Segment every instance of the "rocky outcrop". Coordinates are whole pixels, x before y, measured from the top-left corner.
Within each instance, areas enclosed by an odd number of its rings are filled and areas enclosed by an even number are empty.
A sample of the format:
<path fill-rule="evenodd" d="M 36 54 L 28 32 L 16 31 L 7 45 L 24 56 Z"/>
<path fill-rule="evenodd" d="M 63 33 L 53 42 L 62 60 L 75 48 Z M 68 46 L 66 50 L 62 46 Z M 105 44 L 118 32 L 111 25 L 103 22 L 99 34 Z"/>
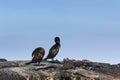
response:
<path fill-rule="evenodd" d="M 75 60 L 63 59 L 65 60 L 58 62 L 60 61 L 53 61 L 55 62 L 47 61 L 42 61 L 40 65 L 35 64 L 25 65 L 26 62 L 29 62 L 27 61 L 12 61 L 0 62 L 0 80 L 120 80 L 120 65 L 112 65 L 105 63 L 101 63 L 86 61 Z"/>
<path fill-rule="evenodd" d="M 0 62 L 8 61 L 6 59 L 2 58 L 0 58 Z"/>

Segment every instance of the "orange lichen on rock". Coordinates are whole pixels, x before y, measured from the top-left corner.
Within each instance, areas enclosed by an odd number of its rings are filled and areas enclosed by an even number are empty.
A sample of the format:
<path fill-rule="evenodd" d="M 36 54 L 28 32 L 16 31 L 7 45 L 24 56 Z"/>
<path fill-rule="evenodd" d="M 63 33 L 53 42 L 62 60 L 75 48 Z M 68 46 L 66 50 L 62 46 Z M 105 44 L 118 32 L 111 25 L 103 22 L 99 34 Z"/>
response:
<path fill-rule="evenodd" d="M 84 59 L 83 58 L 82 62 L 92 62 L 90 60 Z"/>

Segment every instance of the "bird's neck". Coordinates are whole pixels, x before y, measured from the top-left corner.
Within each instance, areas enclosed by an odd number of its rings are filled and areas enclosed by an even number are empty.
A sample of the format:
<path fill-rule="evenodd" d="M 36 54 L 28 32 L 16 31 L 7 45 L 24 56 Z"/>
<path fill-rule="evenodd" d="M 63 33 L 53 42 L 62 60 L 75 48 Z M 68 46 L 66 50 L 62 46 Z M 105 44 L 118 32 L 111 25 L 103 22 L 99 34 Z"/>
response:
<path fill-rule="evenodd" d="M 56 43 L 56 45 L 60 45 L 60 43 Z"/>

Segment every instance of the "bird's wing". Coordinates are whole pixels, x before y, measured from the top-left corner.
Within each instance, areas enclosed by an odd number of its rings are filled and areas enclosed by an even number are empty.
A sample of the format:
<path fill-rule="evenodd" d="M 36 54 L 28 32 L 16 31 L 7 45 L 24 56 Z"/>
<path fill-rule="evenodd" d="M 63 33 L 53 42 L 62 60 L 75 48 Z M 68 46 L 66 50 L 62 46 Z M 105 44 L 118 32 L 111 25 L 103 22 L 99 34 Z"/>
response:
<path fill-rule="evenodd" d="M 48 58 L 50 58 L 56 56 L 57 52 L 58 54 L 59 48 L 55 45 L 54 45 L 50 48 L 49 53 L 47 57 Z"/>

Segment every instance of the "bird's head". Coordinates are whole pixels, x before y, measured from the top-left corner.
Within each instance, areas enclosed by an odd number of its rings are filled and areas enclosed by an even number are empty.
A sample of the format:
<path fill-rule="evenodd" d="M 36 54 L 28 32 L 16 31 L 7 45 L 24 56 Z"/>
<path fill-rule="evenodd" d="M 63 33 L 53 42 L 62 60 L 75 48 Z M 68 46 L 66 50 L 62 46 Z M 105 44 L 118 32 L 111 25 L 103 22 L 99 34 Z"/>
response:
<path fill-rule="evenodd" d="M 60 44 L 60 38 L 59 37 L 55 37 L 54 42 L 55 40 L 55 42 Z"/>

